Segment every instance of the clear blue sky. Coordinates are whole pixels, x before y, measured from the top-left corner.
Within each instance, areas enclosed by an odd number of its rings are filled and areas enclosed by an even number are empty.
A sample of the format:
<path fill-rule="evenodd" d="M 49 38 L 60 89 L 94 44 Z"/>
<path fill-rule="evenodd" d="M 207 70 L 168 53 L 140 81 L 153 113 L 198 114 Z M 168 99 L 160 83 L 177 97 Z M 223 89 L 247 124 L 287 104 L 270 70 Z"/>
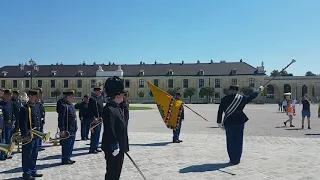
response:
<path fill-rule="evenodd" d="M 156 60 L 160 63 L 179 62 L 183 61 L 195 63 L 198 59 L 202 62 L 208 62 L 212 59 L 217 62 L 221 60 L 232 61 L 238 61 L 242 58 L 246 62 L 255 66 L 260 65 L 263 60 L 268 73 L 274 69 L 280 69 L 288 64 L 294 57 L 298 62 L 287 70 L 297 75 L 303 75 L 306 71 L 310 70 L 318 74 L 320 62 L 320 0 L 314 0 L 217 0 L 67 0 L 32 0 L 26 1 L 16 0 L 2 1 L 0 3 L 0 66 L 7 65 L 14 65 L 27 62 L 31 57 L 39 64 L 50 64 L 58 62 L 64 62 L 64 64 L 78 64 L 83 61 L 87 63 L 106 63 L 110 61 L 119 64 L 134 64 L 143 61 L 147 63 L 152 63 Z"/>

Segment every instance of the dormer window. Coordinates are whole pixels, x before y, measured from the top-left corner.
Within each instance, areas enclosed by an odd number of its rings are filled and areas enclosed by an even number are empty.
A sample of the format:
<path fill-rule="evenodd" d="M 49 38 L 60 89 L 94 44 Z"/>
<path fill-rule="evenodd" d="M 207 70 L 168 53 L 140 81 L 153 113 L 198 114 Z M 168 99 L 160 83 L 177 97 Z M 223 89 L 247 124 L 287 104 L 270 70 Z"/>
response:
<path fill-rule="evenodd" d="M 78 71 L 78 76 L 82 76 L 83 75 L 83 71 L 81 70 Z"/>
<path fill-rule="evenodd" d="M 236 69 L 233 69 L 231 72 L 232 75 L 236 75 L 237 73 Z"/>
<path fill-rule="evenodd" d="M 200 77 L 201 76 L 204 76 L 204 70 L 201 69 L 199 72 Z"/>
<path fill-rule="evenodd" d="M 8 72 L 6 71 L 2 71 L 2 76 L 6 76 Z"/>
<path fill-rule="evenodd" d="M 173 70 L 170 69 L 168 72 L 168 75 L 173 75 Z"/>
<path fill-rule="evenodd" d="M 139 74 L 140 76 L 144 76 L 144 70 L 140 70 Z"/>
<path fill-rule="evenodd" d="M 56 73 L 58 72 L 54 71 L 51 71 L 51 76 L 56 76 Z"/>
<path fill-rule="evenodd" d="M 26 76 L 31 76 L 31 71 L 26 71 Z"/>

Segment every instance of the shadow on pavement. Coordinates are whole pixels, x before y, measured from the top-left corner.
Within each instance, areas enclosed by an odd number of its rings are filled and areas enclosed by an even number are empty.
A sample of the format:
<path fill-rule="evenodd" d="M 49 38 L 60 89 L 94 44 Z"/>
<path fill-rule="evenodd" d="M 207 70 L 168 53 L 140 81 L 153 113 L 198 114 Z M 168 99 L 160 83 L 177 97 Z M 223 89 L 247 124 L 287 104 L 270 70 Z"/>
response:
<path fill-rule="evenodd" d="M 316 133 L 312 134 L 313 133 L 309 133 L 304 135 L 307 135 L 311 136 L 309 135 L 313 136 L 311 135 L 317 135 L 315 136 L 320 135 L 320 133 Z"/>
<path fill-rule="evenodd" d="M 277 128 L 286 128 L 286 126 L 276 126 L 278 127 L 274 127 Z"/>
<path fill-rule="evenodd" d="M 159 142 L 161 143 L 156 143 L 142 144 L 130 144 L 130 146 L 165 146 L 172 143 L 173 142 Z"/>
<path fill-rule="evenodd" d="M 37 164 L 36 169 L 39 170 L 45 169 L 53 167 L 60 166 L 61 164 L 61 162 L 59 162 L 57 163 L 48 164 L 38 165 Z M 22 168 L 20 167 L 18 167 L 13 169 L 0 172 L 2 174 L 18 173 L 21 172 L 22 175 Z M 20 179 L 18 178 L 12 178 L 15 179 Z"/>
<path fill-rule="evenodd" d="M 213 164 L 209 164 L 195 165 L 184 168 L 179 170 L 179 173 L 184 173 L 199 172 L 214 171 L 218 171 L 226 173 L 231 175 L 235 175 L 235 174 L 220 170 L 221 169 L 231 166 L 233 165 L 229 163 L 215 163 Z"/>
<path fill-rule="evenodd" d="M 285 130 L 303 130 L 305 129 L 297 128 L 292 128 L 288 129 Z"/>
<path fill-rule="evenodd" d="M 209 128 L 220 128 L 218 127 L 206 127 Z"/>
<path fill-rule="evenodd" d="M 57 159 L 61 159 L 62 155 L 60 154 L 58 155 L 48 156 L 37 160 L 50 160 Z M 71 158 L 78 156 L 87 155 L 90 153 L 88 152 L 83 152 L 81 153 L 73 154 L 72 153 Z"/>

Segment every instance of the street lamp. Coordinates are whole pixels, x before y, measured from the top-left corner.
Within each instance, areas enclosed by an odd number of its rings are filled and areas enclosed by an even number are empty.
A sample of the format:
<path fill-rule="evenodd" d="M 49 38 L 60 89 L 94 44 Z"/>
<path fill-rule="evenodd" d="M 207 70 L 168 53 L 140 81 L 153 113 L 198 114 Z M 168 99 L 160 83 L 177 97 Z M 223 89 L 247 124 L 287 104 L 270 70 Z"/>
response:
<path fill-rule="evenodd" d="M 30 83 L 30 88 L 33 88 L 33 76 L 36 76 L 36 74 L 39 70 L 39 67 L 33 59 L 31 58 L 30 62 L 29 60 L 29 65 L 31 68 L 31 69 L 28 73 L 28 74 L 30 77 L 31 82 L 30 80 L 31 85 Z M 25 68 L 23 64 L 20 65 L 20 69 L 21 71 L 25 70 Z"/>

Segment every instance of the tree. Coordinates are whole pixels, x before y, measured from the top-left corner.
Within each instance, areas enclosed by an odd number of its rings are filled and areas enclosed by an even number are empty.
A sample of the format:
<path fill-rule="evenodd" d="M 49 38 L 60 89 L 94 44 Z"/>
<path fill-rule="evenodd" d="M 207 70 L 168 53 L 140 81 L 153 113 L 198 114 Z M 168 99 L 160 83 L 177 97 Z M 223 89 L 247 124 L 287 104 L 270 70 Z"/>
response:
<path fill-rule="evenodd" d="M 205 96 L 207 100 L 207 104 L 208 103 L 210 102 L 210 98 L 213 96 L 214 96 L 215 91 L 213 87 L 202 87 L 200 90 L 199 94 L 202 96 Z"/>
<path fill-rule="evenodd" d="M 176 94 L 176 90 L 174 89 L 169 89 L 168 88 L 167 93 L 173 96 Z"/>
<path fill-rule="evenodd" d="M 285 70 L 284 70 L 280 72 L 277 70 L 273 70 L 270 74 L 270 76 L 293 76 L 293 74 L 291 73 L 289 73 Z"/>
<path fill-rule="evenodd" d="M 241 92 L 245 95 L 249 95 L 253 93 L 253 91 L 254 91 L 252 87 L 248 86 L 244 86 L 246 87 L 242 87 L 240 90 L 240 92 Z"/>
<path fill-rule="evenodd" d="M 139 97 L 142 98 L 143 98 L 145 94 L 144 91 L 139 91 L 138 94 Z"/>
<path fill-rule="evenodd" d="M 196 90 L 195 88 L 188 88 L 184 90 L 184 95 L 188 97 L 189 97 L 189 103 L 191 103 L 191 99 L 194 94 L 195 96 Z"/>
<path fill-rule="evenodd" d="M 53 91 L 53 95 L 56 99 L 57 102 L 58 96 L 62 95 L 61 94 L 61 92 L 58 88 Z"/>
<path fill-rule="evenodd" d="M 315 76 L 317 75 L 311 72 L 312 71 L 307 71 L 305 75 L 306 76 Z"/>

